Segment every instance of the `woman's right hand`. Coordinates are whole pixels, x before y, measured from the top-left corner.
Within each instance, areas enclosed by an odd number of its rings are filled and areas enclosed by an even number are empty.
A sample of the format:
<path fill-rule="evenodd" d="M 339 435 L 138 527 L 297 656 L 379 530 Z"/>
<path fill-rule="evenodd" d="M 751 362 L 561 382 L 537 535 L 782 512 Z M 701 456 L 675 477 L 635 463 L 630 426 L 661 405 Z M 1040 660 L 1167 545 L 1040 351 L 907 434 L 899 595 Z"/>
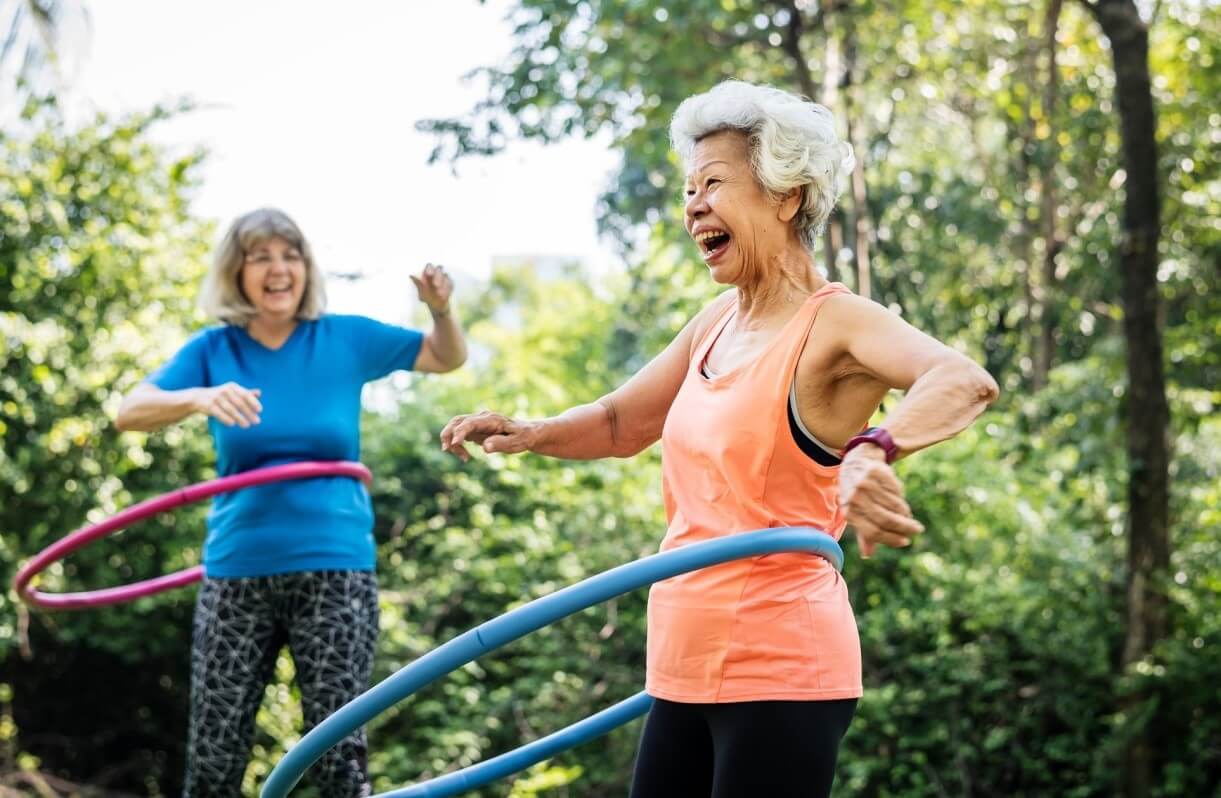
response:
<path fill-rule="evenodd" d="M 470 454 L 464 445 L 468 442 L 480 445 L 485 452 L 518 453 L 531 450 L 537 441 L 540 427 L 540 422 L 519 421 L 490 411 L 483 411 L 476 414 L 459 415 L 450 420 L 440 433 L 442 449 L 453 454 L 465 463 L 470 460 Z"/>
<path fill-rule="evenodd" d="M 260 389 L 249 389 L 235 382 L 229 382 L 222 385 L 200 389 L 196 401 L 196 411 L 216 419 L 227 426 L 237 426 L 246 428 L 259 423 L 262 406 L 259 397 L 261 393 Z"/>

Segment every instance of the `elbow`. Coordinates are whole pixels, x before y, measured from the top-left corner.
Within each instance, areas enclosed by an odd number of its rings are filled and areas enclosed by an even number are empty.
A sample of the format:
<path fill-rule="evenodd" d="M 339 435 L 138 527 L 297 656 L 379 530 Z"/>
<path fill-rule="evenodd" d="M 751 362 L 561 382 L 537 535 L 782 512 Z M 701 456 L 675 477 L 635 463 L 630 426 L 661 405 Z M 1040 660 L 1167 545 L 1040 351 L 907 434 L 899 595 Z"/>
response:
<path fill-rule="evenodd" d="M 464 350 L 442 363 L 438 373 L 449 373 L 454 371 L 464 365 L 467 359 L 467 352 Z"/>
<path fill-rule="evenodd" d="M 964 356 L 961 361 L 961 382 L 972 401 L 983 409 L 994 403 L 999 396 L 999 385 L 989 372 Z"/>
<path fill-rule="evenodd" d="M 975 365 L 975 389 L 981 403 L 986 407 L 991 405 L 998 399 L 1000 394 L 999 385 L 991 374 L 981 367 Z"/>

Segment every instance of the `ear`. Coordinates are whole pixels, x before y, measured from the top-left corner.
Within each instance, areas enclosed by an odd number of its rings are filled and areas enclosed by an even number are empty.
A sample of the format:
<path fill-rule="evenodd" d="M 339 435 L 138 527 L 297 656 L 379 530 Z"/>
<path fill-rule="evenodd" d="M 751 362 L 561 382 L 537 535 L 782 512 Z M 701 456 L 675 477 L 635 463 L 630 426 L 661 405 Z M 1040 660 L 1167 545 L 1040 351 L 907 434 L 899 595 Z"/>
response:
<path fill-rule="evenodd" d="M 777 215 L 779 220 L 786 224 L 790 224 L 797 214 L 802 202 L 803 196 L 803 187 L 796 187 L 781 195 L 777 209 Z"/>

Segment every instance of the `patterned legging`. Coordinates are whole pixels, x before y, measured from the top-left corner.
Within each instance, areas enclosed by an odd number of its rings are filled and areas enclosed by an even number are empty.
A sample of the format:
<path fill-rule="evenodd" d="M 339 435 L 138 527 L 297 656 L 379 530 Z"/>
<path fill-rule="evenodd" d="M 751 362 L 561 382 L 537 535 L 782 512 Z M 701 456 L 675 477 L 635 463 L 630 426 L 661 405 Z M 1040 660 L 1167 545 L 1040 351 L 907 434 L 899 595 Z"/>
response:
<path fill-rule="evenodd" d="M 280 649 L 286 642 L 294 661 L 306 728 L 311 728 L 367 688 L 378 628 L 377 588 L 374 573 L 359 571 L 321 571 L 282 574 L 264 577 L 205 580 L 199 594 L 194 621 L 190 718 L 184 798 L 239 796 L 242 778 L 247 766 L 256 715 Z M 363 728 L 331 749 L 306 775 L 329 798 L 369 795 L 366 737 Z"/>

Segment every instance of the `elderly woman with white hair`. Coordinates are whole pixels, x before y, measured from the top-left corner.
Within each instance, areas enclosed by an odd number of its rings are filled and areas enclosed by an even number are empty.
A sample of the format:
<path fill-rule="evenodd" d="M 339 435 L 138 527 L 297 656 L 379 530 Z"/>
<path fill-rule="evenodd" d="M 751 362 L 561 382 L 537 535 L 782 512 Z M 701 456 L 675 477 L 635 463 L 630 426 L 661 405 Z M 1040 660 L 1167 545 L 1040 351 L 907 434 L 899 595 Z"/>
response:
<path fill-rule="evenodd" d="M 207 416 L 221 476 L 282 463 L 312 460 L 358 460 L 360 402 L 362 385 L 397 370 L 447 372 L 465 362 L 463 333 L 449 305 L 453 284 L 443 268 L 430 265 L 412 279 L 434 322 L 429 334 L 355 315 L 326 314 L 323 276 L 300 229 L 283 211 L 262 208 L 237 218 L 224 236 L 204 285 L 200 305 L 224 324 L 201 331 L 124 399 L 116 418 L 119 429 L 153 431 L 191 416 Z M 238 796 L 248 762 L 255 717 L 280 649 L 287 644 L 293 657 L 306 725 L 311 727 L 367 689 L 378 629 L 371 500 L 362 482 L 338 476 L 262 485 L 214 499 L 203 558 L 205 577 L 196 606 L 191 664 L 191 701 L 184 796 Z M 366 740 L 362 729 L 331 749 L 309 775 L 327 797 L 368 795 Z"/>
<path fill-rule="evenodd" d="M 851 149 L 839 141 L 828 109 L 775 88 L 730 81 L 682 102 L 672 121 L 672 142 L 687 164 L 685 226 L 714 282 L 730 287 L 690 321 L 667 348 L 616 391 L 550 419 L 518 420 L 487 412 L 453 418 L 441 433 L 442 446 L 466 460 L 468 441 L 488 452 L 531 452 L 561 458 L 631 457 L 661 439 L 664 501 L 669 523 L 662 550 L 760 528 L 805 525 L 822 528 L 837 537 L 851 524 L 864 557 L 878 545 L 906 548 L 920 531 L 891 463 L 956 434 L 980 415 L 999 392 L 993 379 L 974 362 L 910 326 L 894 313 L 823 278 L 811 254 L 852 163 Z M 862 691 L 859 639 L 844 580 L 825 561 L 798 552 L 753 557 L 655 583 L 649 595 L 646 689 L 655 700 L 643 730 L 632 787 L 632 798 L 829 796 L 838 748 Z M 891 388 L 907 393 L 877 427 L 865 428 Z"/>

